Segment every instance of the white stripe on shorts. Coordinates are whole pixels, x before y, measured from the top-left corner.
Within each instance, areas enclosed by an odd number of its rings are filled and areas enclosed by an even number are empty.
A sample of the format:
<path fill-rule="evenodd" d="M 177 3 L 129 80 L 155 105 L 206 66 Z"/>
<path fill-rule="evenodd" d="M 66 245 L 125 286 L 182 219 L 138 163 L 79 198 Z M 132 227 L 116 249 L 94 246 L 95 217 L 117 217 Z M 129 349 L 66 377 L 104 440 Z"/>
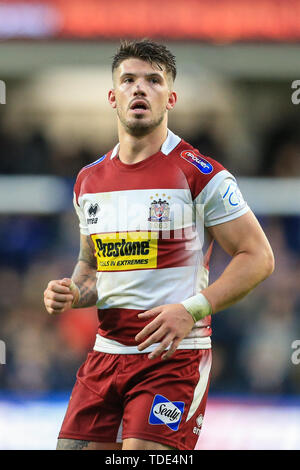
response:
<path fill-rule="evenodd" d="M 199 371 L 200 377 L 198 382 L 195 388 L 194 393 L 193 400 L 190 407 L 189 412 L 186 419 L 186 422 L 193 416 L 198 408 L 205 393 L 208 384 L 209 376 L 211 368 L 212 361 L 211 359 L 211 355 L 209 355 L 205 362 L 201 361 L 199 367 Z"/>

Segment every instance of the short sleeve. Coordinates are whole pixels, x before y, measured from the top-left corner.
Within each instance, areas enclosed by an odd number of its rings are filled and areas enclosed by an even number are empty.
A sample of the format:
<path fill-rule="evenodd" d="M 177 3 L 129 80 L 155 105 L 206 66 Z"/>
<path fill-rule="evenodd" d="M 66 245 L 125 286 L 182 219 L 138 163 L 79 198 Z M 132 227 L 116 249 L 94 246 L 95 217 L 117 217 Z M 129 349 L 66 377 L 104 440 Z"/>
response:
<path fill-rule="evenodd" d="M 204 225 L 208 227 L 220 224 L 237 218 L 248 212 L 249 208 L 241 193 L 236 180 L 227 170 L 223 170 L 214 176 L 208 183 L 203 190 L 195 200 L 194 202 L 200 206 L 204 219 Z"/>
<path fill-rule="evenodd" d="M 75 210 L 79 220 L 80 233 L 81 233 L 84 235 L 89 235 L 88 227 L 84 213 L 81 207 L 77 204 L 77 200 L 75 192 L 74 193 L 73 202 Z"/>

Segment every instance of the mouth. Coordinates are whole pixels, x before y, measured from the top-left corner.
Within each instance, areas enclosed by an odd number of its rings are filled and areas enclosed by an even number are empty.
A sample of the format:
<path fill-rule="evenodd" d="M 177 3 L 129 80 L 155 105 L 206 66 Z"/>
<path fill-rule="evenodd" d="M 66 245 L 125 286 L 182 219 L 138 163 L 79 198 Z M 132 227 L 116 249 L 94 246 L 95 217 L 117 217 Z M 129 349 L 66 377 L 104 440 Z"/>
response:
<path fill-rule="evenodd" d="M 143 100 L 136 100 L 131 104 L 130 109 L 136 112 L 141 113 L 146 111 L 149 110 L 149 105 Z"/>

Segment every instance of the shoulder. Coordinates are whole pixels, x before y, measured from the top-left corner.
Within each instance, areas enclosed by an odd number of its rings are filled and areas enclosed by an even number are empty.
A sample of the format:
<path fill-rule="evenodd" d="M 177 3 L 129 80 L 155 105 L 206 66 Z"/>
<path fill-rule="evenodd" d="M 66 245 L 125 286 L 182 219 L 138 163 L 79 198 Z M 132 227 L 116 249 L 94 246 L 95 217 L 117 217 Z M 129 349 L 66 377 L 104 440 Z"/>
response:
<path fill-rule="evenodd" d="M 224 171 L 228 173 L 224 166 L 212 157 L 204 155 L 197 149 L 182 139 L 180 143 L 172 154 L 172 163 L 179 167 L 184 174 L 190 188 L 193 198 L 196 198 L 206 186 L 215 176 Z"/>
<path fill-rule="evenodd" d="M 81 169 L 77 175 L 74 187 L 74 192 L 76 197 L 76 201 L 78 205 L 78 199 L 82 193 L 86 192 L 88 182 L 93 175 L 97 174 L 103 170 L 103 166 L 109 161 L 113 150 L 110 151 L 103 155 L 95 161 L 87 165 Z"/>

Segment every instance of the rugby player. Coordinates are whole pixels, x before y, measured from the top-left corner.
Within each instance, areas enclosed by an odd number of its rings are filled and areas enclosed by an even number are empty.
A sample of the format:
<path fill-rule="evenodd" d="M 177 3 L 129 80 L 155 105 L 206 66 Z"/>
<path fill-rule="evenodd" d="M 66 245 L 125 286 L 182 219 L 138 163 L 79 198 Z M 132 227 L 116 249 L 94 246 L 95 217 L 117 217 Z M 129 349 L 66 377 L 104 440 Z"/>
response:
<path fill-rule="evenodd" d="M 71 278 L 50 281 L 44 293 L 44 303 L 49 314 L 60 314 L 68 309 L 97 305 L 99 324 L 94 347 L 79 370 L 59 436 L 57 449 L 191 450 L 195 448 L 201 429 L 207 398 L 211 367 L 211 317 L 240 300 L 273 272 L 274 264 L 272 249 L 259 223 L 243 198 L 234 176 L 210 156 L 206 156 L 168 129 L 168 113 L 176 106 L 177 96 L 174 87 L 176 64 L 174 55 L 163 45 L 146 39 L 138 41 L 123 41 L 113 59 L 112 68 L 113 87 L 108 94 L 109 103 L 116 113 L 119 142 L 114 148 L 79 172 L 74 189 L 74 206 L 78 216 L 81 236 L 79 257 Z M 208 279 L 209 261 L 214 240 L 232 257 L 229 264 L 217 280 L 209 285 Z"/>

